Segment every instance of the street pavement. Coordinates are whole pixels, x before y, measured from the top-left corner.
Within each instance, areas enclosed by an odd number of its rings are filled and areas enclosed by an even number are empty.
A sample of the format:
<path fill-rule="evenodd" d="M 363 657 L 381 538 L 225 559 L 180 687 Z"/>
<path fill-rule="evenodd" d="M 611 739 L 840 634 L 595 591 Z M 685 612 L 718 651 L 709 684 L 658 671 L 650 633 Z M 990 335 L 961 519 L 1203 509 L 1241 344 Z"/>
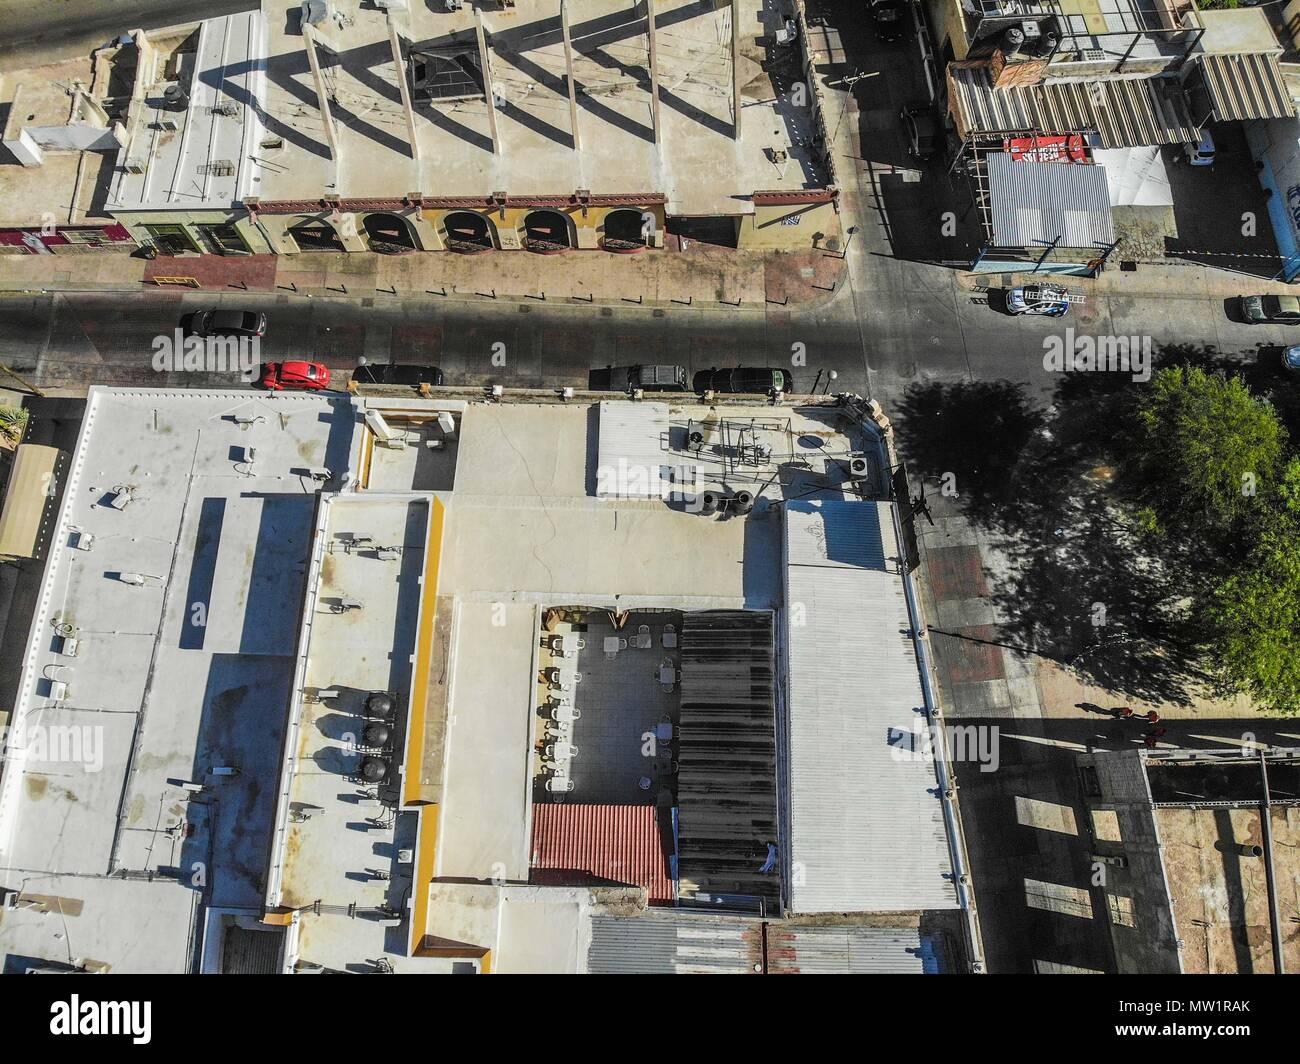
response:
<path fill-rule="evenodd" d="M 0 0 L 0 23 L 5 30 L 0 46 L 0 62 L 12 69 L 18 62 L 27 67 L 88 54 L 92 49 L 134 29 L 142 28 L 147 30 L 217 17 L 257 7 L 255 0 L 170 0 L 166 4 L 153 0 L 54 0 L 48 3 L 29 0 Z"/>

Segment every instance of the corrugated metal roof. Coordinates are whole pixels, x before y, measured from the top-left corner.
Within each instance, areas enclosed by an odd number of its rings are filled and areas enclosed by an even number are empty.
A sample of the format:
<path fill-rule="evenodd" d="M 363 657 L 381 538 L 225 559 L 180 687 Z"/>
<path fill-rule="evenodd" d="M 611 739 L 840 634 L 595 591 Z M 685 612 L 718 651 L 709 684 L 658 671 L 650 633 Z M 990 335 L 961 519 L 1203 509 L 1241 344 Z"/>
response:
<path fill-rule="evenodd" d="M 931 941 L 921 935 L 919 929 L 894 929 L 847 925 L 816 927 L 769 925 L 767 939 L 768 970 L 773 973 L 792 974 L 938 974 L 940 965 Z"/>
<path fill-rule="evenodd" d="M 600 805 L 565 802 L 535 804 L 533 808 L 530 880 L 540 883 L 578 885 L 593 881 L 645 887 L 653 904 L 673 901 L 673 887 L 654 805 Z"/>
<path fill-rule="evenodd" d="M 649 915 L 626 917 L 593 916 L 587 966 L 588 974 L 753 974 L 762 967 L 762 931 L 759 923 L 673 913 L 669 916 Z"/>
<path fill-rule="evenodd" d="M 794 912 L 893 911 L 958 907 L 933 756 L 914 739 L 926 725 L 924 696 L 913 644 L 891 504 L 866 501 L 791 502 L 786 508 L 786 590 L 791 907 Z"/>
<path fill-rule="evenodd" d="M 660 402 L 602 401 L 599 405 L 598 467 L 596 473 L 596 495 L 605 498 L 663 498 L 674 493 L 695 494 L 697 475 L 696 466 L 669 450 L 669 431 L 668 406 Z"/>
<path fill-rule="evenodd" d="M 1207 54 L 1197 56 L 1215 121 L 1232 121 L 1292 117 L 1297 113 L 1283 79 L 1276 55 L 1263 54 Z"/>
<path fill-rule="evenodd" d="M 929 937 L 923 937 L 917 928 L 893 929 L 851 925 L 808 927 L 777 921 L 744 920 L 677 910 L 632 916 L 593 916 L 587 960 L 588 974 L 755 974 L 765 970 L 771 974 L 931 974 L 940 972 L 940 963 Z"/>
<path fill-rule="evenodd" d="M 1059 239 L 1062 247 L 1089 248 L 1099 244 L 1108 245 L 1115 240 L 1105 168 L 1088 164 L 1017 161 L 1008 152 L 993 152 L 986 156 L 994 244 L 1002 248 L 1029 247 Z"/>
<path fill-rule="evenodd" d="M 1181 89 L 1169 79 L 1156 77 L 1112 78 L 1072 81 L 1053 79 L 1031 85 L 994 88 L 988 67 L 949 67 L 950 92 L 957 109 L 958 126 L 963 135 L 975 132 L 1033 132 L 1065 134 L 1095 130 L 1104 148 L 1186 143 L 1199 139 Z"/>
<path fill-rule="evenodd" d="M 54 494 L 55 474 L 59 466 L 61 453 L 57 448 L 35 444 L 21 444 L 16 449 L 7 491 L 0 514 L 0 555 L 18 558 L 32 558 L 41 553 L 42 533 L 47 506 Z"/>

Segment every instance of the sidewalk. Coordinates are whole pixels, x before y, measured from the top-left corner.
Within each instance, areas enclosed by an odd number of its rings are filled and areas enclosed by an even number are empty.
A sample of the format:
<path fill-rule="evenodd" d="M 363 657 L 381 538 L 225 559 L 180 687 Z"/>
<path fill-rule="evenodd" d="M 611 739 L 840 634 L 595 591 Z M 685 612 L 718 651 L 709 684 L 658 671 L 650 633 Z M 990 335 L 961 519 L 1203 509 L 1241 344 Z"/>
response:
<path fill-rule="evenodd" d="M 1117 262 L 1111 263 L 1098 278 L 1059 276 L 1023 272 L 1007 274 L 961 272 L 958 276 L 959 287 L 969 290 L 1010 285 L 1053 282 L 1086 294 L 1138 298 L 1158 296 L 1181 299 L 1220 299 L 1247 294 L 1297 295 L 1296 285 L 1237 273 L 1184 261 L 1163 263 L 1139 263 L 1136 271 L 1122 272 Z"/>
<path fill-rule="evenodd" d="M 479 255 L 420 253 L 397 255 L 314 253 L 290 257 L 262 256 L 213 256 L 142 259 L 120 254 L 0 257 L 0 291 L 135 291 L 154 286 L 158 277 L 194 278 L 202 290 L 280 291 L 307 296 L 348 294 L 368 298 L 380 294 L 476 300 L 493 299 L 704 308 L 805 304 L 828 298 L 843 278 L 845 263 L 839 255 L 819 250 L 795 252 L 745 251 L 694 244 L 685 252 L 662 250 L 629 255 L 576 251 L 557 257 L 518 252 L 490 252 Z"/>

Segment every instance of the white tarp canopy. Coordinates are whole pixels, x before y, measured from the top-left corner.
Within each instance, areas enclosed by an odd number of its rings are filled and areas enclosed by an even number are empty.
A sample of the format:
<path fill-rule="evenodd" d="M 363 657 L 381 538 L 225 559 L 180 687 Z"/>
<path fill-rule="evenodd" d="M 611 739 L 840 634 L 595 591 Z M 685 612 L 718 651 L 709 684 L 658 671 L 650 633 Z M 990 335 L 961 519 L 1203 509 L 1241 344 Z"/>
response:
<path fill-rule="evenodd" d="M 1172 206 L 1173 198 L 1161 150 L 1158 146 L 1128 148 L 1095 149 L 1093 153 L 1095 163 L 1105 168 L 1110 198 L 1112 207 L 1131 206 Z"/>

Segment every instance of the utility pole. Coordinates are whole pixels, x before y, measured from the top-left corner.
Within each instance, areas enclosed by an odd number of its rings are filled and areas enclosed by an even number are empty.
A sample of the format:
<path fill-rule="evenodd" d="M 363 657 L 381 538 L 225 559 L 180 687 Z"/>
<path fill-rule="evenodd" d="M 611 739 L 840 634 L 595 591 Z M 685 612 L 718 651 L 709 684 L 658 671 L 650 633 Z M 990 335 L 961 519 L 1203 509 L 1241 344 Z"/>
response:
<path fill-rule="evenodd" d="M 5 364 L 0 363 L 0 372 L 12 378 L 20 383 L 26 390 L 32 394 L 43 398 L 47 397 L 45 392 L 22 377 Z"/>

